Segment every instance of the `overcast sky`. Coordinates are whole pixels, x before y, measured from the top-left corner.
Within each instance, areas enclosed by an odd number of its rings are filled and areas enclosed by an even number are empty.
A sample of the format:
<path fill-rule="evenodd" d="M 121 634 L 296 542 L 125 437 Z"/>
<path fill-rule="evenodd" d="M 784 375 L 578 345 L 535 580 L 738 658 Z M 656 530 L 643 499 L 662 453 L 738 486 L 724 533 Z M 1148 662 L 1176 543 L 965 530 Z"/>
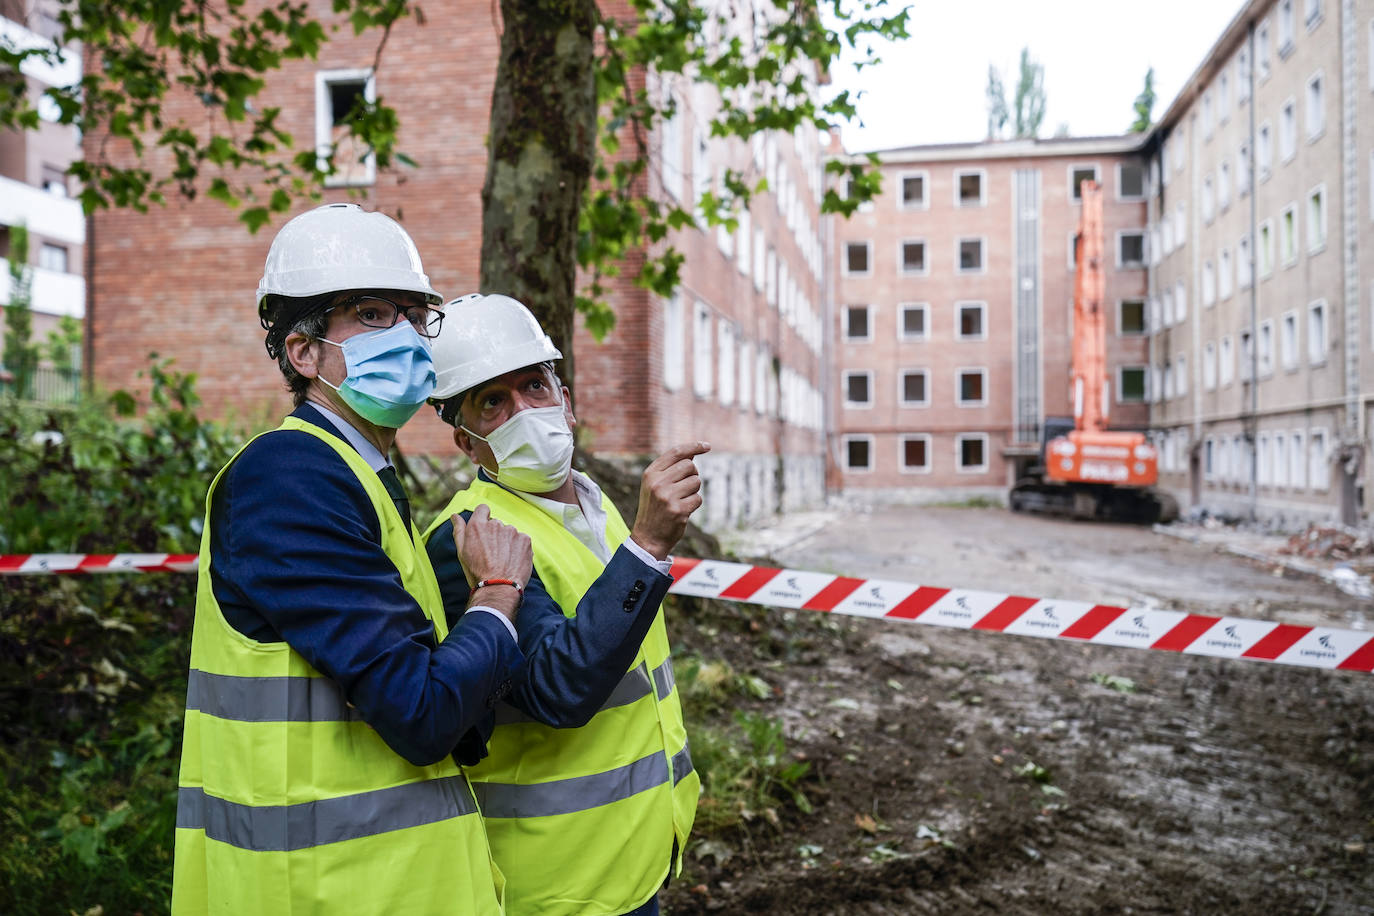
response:
<path fill-rule="evenodd" d="M 1158 119 L 1242 5 L 1242 0 L 1153 0 L 1147 3 L 1118 0 L 963 0 L 957 3 L 914 0 L 909 40 L 880 48 L 883 63 L 855 75 L 852 67 L 841 66 L 833 73 L 835 85 L 863 93 L 859 103 L 860 120 L 840 132 L 846 148 L 853 152 L 921 144 L 983 140 L 986 134 L 985 90 L 989 63 L 1001 70 L 1010 106 L 1023 45 L 1043 64 L 1046 111 L 1040 136 L 1050 137 L 1065 122 L 1074 136 L 1122 134 L 1133 120 L 1132 102 L 1141 90 L 1147 68 L 1154 67 L 1157 99 L 1153 114 Z"/>

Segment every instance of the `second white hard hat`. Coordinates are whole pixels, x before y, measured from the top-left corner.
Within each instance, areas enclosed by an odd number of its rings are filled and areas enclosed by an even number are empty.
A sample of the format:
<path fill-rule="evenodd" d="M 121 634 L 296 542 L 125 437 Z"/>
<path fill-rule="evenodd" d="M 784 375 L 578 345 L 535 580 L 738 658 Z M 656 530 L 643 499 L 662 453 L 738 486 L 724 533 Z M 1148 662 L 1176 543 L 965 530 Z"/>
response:
<path fill-rule="evenodd" d="M 440 333 L 432 342 L 432 359 L 437 380 L 431 401 L 445 400 L 513 370 L 559 359 L 563 356 L 530 311 L 520 302 L 508 296 L 498 294 L 486 295 L 474 293 L 449 301 L 444 308 L 445 318 Z"/>

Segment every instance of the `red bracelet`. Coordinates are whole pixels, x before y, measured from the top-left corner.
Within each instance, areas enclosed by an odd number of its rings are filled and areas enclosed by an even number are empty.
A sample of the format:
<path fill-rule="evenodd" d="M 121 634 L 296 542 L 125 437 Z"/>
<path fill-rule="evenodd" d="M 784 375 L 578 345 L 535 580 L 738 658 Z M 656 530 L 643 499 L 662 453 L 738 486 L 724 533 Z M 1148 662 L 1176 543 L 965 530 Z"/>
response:
<path fill-rule="evenodd" d="M 479 581 L 473 586 L 473 591 L 489 586 L 500 585 L 504 585 L 512 587 L 516 590 L 518 595 L 523 599 L 523 587 L 518 581 L 504 578 L 488 578 Z"/>

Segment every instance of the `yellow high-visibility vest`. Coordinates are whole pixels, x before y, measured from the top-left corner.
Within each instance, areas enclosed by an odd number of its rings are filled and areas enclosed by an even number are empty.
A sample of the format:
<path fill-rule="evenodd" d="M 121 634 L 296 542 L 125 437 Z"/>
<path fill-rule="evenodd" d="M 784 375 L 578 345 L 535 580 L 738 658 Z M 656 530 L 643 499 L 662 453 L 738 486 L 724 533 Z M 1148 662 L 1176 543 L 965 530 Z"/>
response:
<path fill-rule="evenodd" d="M 337 683 L 323 676 L 285 642 L 265 643 L 248 638 L 229 625 L 214 597 L 210 573 L 210 506 L 223 469 L 210 486 L 202 544 L 179 786 L 172 906 L 173 914 L 447 914 L 501 916 L 501 877 L 491 858 L 475 797 L 460 768 L 451 758 L 429 766 L 414 766 L 395 753 L 348 703 Z M 434 571 L 412 525 L 408 531 L 378 476 L 347 442 L 308 423 L 288 417 L 280 428 L 313 434 L 331 446 L 356 474 L 379 514 L 384 552 L 395 563 L 403 583 L 435 626 L 436 642 L 448 633 Z"/>
<path fill-rule="evenodd" d="M 673 863 L 678 872 L 695 813 L 701 783 L 692 766 L 663 616 L 660 608 L 629 671 L 590 722 L 581 728 L 556 729 L 529 719 L 507 704 L 500 704 L 487 758 L 467 770 L 483 812 L 493 855 L 506 880 L 506 907 L 511 916 L 595 916 L 625 913 L 644 903 L 659 889 Z M 485 503 L 493 516 L 531 537 L 536 573 L 566 616 L 573 617 L 579 601 L 604 570 L 604 564 L 557 520 L 504 488 L 480 479 L 456 496 L 426 532 L 426 539 L 450 516 Z M 603 494 L 607 545 L 615 550 L 630 534 L 614 505 Z M 677 860 L 672 863 L 674 838 L 677 842 Z"/>

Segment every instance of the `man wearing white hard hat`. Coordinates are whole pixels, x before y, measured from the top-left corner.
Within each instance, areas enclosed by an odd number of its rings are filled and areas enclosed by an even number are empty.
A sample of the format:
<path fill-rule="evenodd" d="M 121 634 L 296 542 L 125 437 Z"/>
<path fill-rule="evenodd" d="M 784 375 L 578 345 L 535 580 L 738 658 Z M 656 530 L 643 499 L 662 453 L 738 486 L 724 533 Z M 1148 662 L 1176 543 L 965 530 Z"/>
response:
<path fill-rule="evenodd" d="M 178 913 L 500 914 L 502 890 L 473 793 L 452 751 L 521 675 L 524 662 L 512 623 L 518 602 L 499 586 L 474 588 L 471 611 L 449 626 L 432 568 L 387 455 L 398 429 L 434 390 L 430 342 L 445 320 L 410 236 L 386 215 L 334 203 L 302 214 L 284 225 L 271 244 L 256 302 L 269 354 L 279 365 L 296 406 L 278 429 L 259 435 L 242 448 L 210 484 L 202 543 L 178 798 L 172 911 Z M 477 510 L 458 530 L 464 565 L 484 579 L 527 577 L 532 563 L 528 538 Z"/>
<path fill-rule="evenodd" d="M 575 424 L 568 391 L 553 370 L 561 354 L 526 307 L 508 296 L 473 294 L 448 303 L 445 325 L 434 342 L 436 385 L 432 398 L 442 419 L 454 427 L 455 444 L 481 469 L 470 487 L 459 493 L 425 534 L 447 609 L 460 610 L 481 573 L 464 567 L 452 551 L 451 526 L 479 505 L 531 537 L 535 575 L 507 586 L 525 596 L 518 618 L 521 644 L 528 661 L 527 676 L 497 708 L 486 759 L 468 771 L 483 812 L 495 860 L 506 877 L 506 907 L 510 915 L 657 914 L 657 892 L 673 867 L 679 869 L 699 794 L 674 681 L 661 603 L 671 582 L 669 553 L 684 533 L 688 518 L 701 503 L 701 481 L 692 458 L 710 448 L 700 441 L 674 447 L 649 465 L 643 476 L 634 528 L 628 528 L 612 503 L 587 476 L 571 468 Z"/>

